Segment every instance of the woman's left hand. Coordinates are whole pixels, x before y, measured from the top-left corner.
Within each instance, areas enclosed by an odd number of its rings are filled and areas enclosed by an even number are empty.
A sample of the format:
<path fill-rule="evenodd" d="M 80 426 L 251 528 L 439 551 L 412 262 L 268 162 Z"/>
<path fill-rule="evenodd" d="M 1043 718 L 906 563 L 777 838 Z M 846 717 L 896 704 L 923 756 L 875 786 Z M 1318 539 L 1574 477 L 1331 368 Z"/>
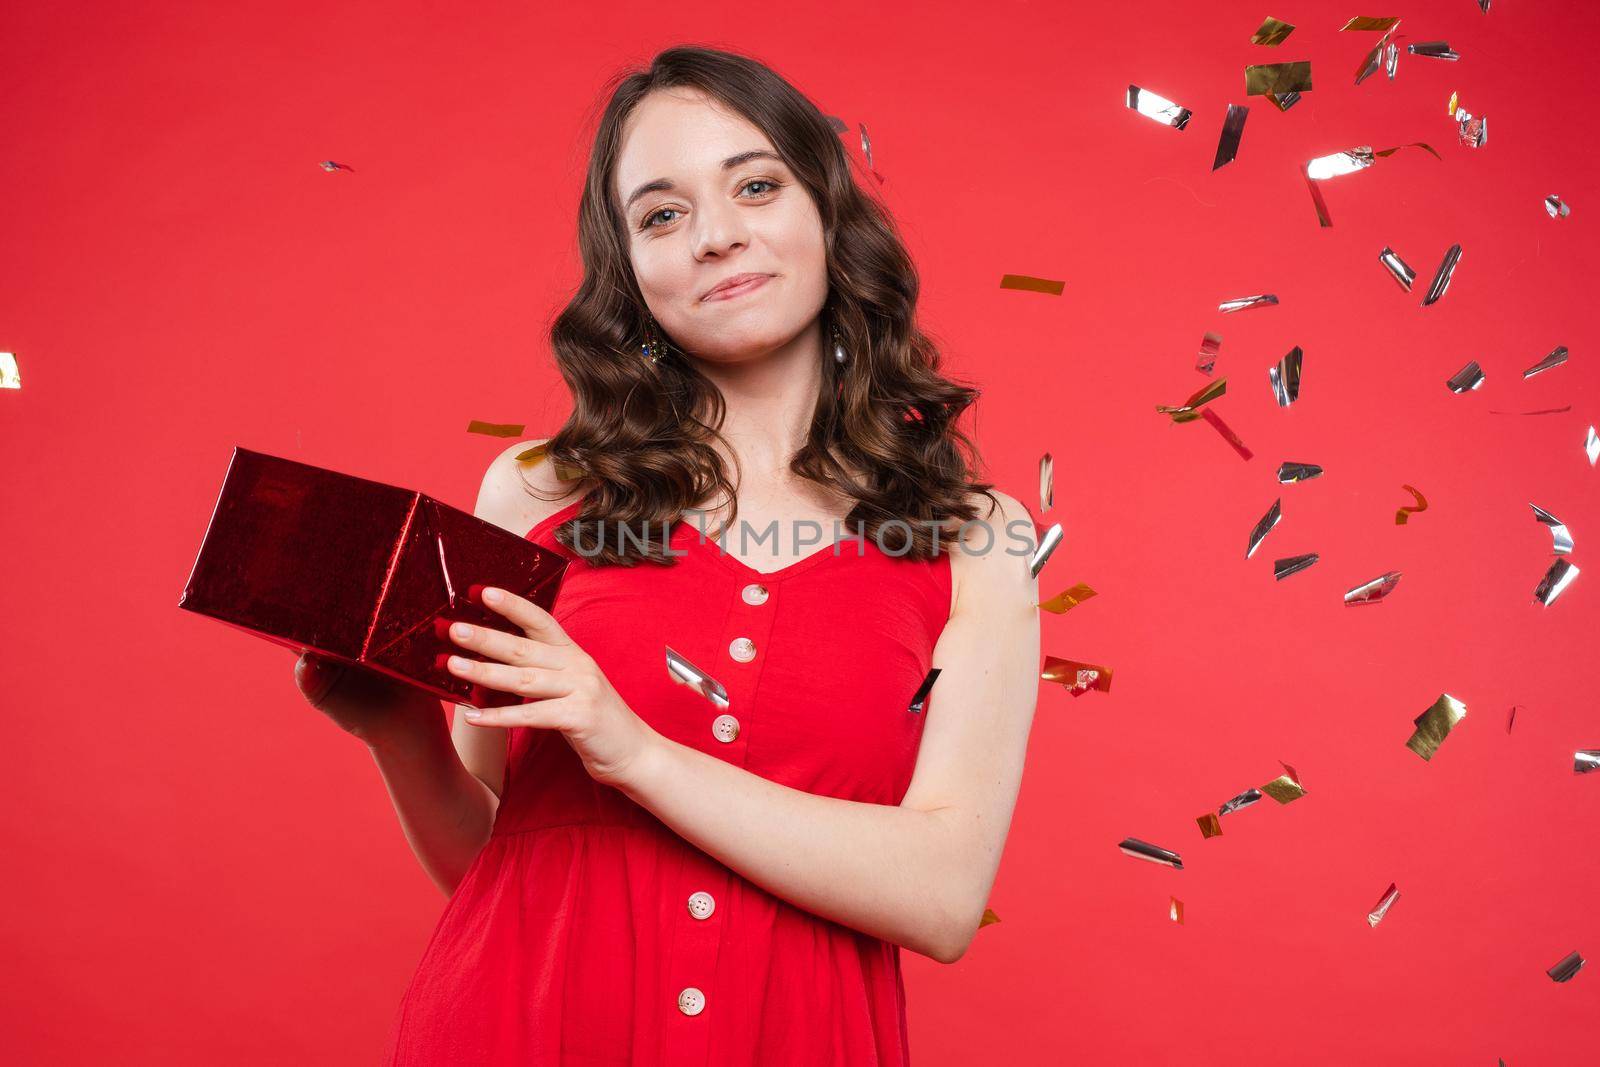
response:
<path fill-rule="evenodd" d="M 593 780 L 616 788 L 627 784 L 644 756 L 662 738 L 625 703 L 595 662 L 564 631 L 549 612 L 524 598 L 493 587 L 483 590 L 483 604 L 521 628 L 526 636 L 520 637 L 495 629 L 456 623 L 449 628 L 450 640 L 481 655 L 491 663 L 458 656 L 450 656 L 448 668 L 453 675 L 489 688 L 527 698 L 531 703 L 493 708 L 463 709 L 468 721 L 481 726 L 527 726 L 560 730 L 579 756 Z"/>

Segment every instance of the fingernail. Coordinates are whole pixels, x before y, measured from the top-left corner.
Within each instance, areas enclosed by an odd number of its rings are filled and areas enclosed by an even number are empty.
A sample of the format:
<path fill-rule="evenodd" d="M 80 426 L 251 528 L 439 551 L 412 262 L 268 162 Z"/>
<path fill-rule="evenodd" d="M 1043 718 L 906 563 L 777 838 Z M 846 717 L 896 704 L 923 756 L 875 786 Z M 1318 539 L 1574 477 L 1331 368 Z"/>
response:
<path fill-rule="evenodd" d="M 486 602 L 495 603 L 501 599 L 501 590 L 491 587 L 485 589 L 483 593 L 483 597 Z"/>
<path fill-rule="evenodd" d="M 464 709 L 465 717 L 470 720 L 476 720 L 481 718 L 482 714 L 481 710 L 470 708 Z"/>
<path fill-rule="evenodd" d="M 470 636 L 472 629 L 470 625 L 463 623 L 457 623 L 452 626 L 452 633 L 454 637 L 462 638 Z"/>

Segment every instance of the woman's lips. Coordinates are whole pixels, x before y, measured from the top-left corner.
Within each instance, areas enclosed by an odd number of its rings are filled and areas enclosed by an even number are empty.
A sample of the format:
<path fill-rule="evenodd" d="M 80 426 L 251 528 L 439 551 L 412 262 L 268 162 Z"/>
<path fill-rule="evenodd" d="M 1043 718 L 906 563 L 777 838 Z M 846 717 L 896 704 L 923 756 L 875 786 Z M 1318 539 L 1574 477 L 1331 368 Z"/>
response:
<path fill-rule="evenodd" d="M 742 295 L 757 289 L 770 280 L 771 275 L 764 275 L 751 279 L 734 286 L 715 291 L 705 298 L 706 302 L 718 300 L 728 299 Z"/>

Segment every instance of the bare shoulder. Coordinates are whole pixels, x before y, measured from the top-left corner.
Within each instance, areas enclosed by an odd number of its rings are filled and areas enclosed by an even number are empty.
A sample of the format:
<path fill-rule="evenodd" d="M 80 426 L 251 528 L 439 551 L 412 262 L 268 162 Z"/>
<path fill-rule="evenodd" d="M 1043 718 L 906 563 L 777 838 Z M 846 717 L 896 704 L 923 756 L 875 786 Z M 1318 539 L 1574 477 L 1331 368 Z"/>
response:
<path fill-rule="evenodd" d="M 554 465 L 548 458 L 540 457 L 530 461 L 517 458 L 546 439 L 528 439 L 510 446 L 495 457 L 484 474 L 474 514 L 522 537 L 541 521 L 570 504 L 581 495 L 575 483 L 564 482 L 556 476 Z"/>
<path fill-rule="evenodd" d="M 989 493 L 971 493 L 968 498 L 976 510 L 976 517 L 968 523 L 962 542 L 951 550 L 954 612 L 973 606 L 979 598 L 1034 598 L 1037 584 L 1026 565 L 1039 541 L 1031 513 L 1017 498 L 993 488 Z"/>

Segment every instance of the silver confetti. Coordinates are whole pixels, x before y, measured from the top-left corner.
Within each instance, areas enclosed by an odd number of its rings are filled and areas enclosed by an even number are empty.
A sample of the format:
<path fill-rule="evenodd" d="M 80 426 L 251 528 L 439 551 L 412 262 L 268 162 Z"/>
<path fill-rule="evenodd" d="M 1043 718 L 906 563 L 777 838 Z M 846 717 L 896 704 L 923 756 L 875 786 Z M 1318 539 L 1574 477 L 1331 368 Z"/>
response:
<path fill-rule="evenodd" d="M 1189 109 L 1181 106 L 1159 95 L 1134 85 L 1130 84 L 1126 94 L 1126 106 L 1149 118 L 1180 130 L 1184 129 L 1193 113 Z"/>
<path fill-rule="evenodd" d="M 1523 372 L 1523 376 L 1525 380 L 1545 371 L 1564 364 L 1568 357 L 1568 349 L 1565 345 L 1557 347 L 1553 350 L 1538 363 Z"/>
<path fill-rule="evenodd" d="M 670 647 L 666 647 L 666 657 L 669 674 L 673 681 L 697 690 L 721 710 L 726 711 L 730 703 L 725 687 L 719 682 L 711 678 Z"/>
<path fill-rule="evenodd" d="M 1391 42 L 1386 46 L 1385 65 L 1386 74 L 1389 81 L 1393 81 L 1396 74 L 1399 50 L 1395 43 Z"/>
<path fill-rule="evenodd" d="M 1344 603 L 1348 606 L 1379 602 L 1395 589 L 1402 572 L 1393 571 L 1349 590 L 1343 596 Z"/>
<path fill-rule="evenodd" d="M 1302 555 L 1276 560 L 1274 566 L 1274 578 L 1279 580 L 1305 569 L 1319 561 L 1319 556 L 1315 553 Z"/>
<path fill-rule="evenodd" d="M 1219 311 L 1223 313 L 1230 313 L 1256 307 L 1274 306 L 1280 302 L 1275 294 L 1263 294 L 1253 296 L 1224 301 L 1219 306 Z"/>
<path fill-rule="evenodd" d="M 1583 967 L 1586 962 L 1576 949 L 1556 964 L 1547 970 L 1547 974 L 1556 982 L 1565 982 L 1569 980 Z"/>
<path fill-rule="evenodd" d="M 1379 901 L 1367 915 L 1369 927 L 1374 928 L 1381 922 L 1398 897 L 1397 885 L 1392 882 Z"/>
<path fill-rule="evenodd" d="M 1600 435 L 1598 435 L 1595 427 L 1591 425 L 1587 430 L 1585 445 L 1585 453 L 1592 468 L 1600 458 Z"/>
<path fill-rule="evenodd" d="M 1213 374 L 1222 339 L 1220 335 L 1209 331 L 1204 334 L 1201 347 L 1197 357 L 1196 366 L 1197 370 L 1207 375 Z"/>
<path fill-rule="evenodd" d="M 1250 534 L 1246 558 L 1251 558 L 1266 535 L 1281 519 L 1281 498 L 1279 498 L 1253 528 Z"/>
<path fill-rule="evenodd" d="M 1447 42 L 1422 42 L 1410 44 L 1407 49 L 1409 53 L 1421 56 L 1454 61 L 1460 58 L 1459 54 L 1452 50 Z"/>
<path fill-rule="evenodd" d="M 1283 462 L 1277 472 L 1277 479 L 1280 483 L 1287 484 L 1306 480 L 1317 477 L 1323 474 L 1323 468 L 1315 464 L 1291 462 Z"/>
<path fill-rule="evenodd" d="M 1063 531 L 1060 523 L 1054 523 L 1045 533 L 1038 548 L 1030 561 L 1030 574 L 1036 578 L 1040 571 L 1063 538 Z"/>
<path fill-rule="evenodd" d="M 0 352 L 0 388 L 21 389 L 19 368 L 15 354 L 10 352 Z"/>
<path fill-rule="evenodd" d="M 1600 771 L 1600 750 L 1579 750 L 1574 753 L 1574 774 L 1585 774 Z"/>
<path fill-rule="evenodd" d="M 1410 293 L 1415 276 L 1415 271 L 1406 264 L 1399 256 L 1386 246 L 1380 255 L 1380 260 L 1404 290 Z"/>
<path fill-rule="evenodd" d="M 1263 793 L 1258 789 L 1252 788 L 1224 803 L 1218 810 L 1219 817 L 1252 805 L 1263 799 Z"/>
<path fill-rule="evenodd" d="M 873 169 L 872 152 L 871 145 L 866 128 L 864 123 L 858 123 L 862 149 L 865 161 L 869 170 Z"/>
<path fill-rule="evenodd" d="M 1447 252 L 1437 271 L 1429 290 L 1421 305 L 1426 306 L 1433 304 L 1443 296 L 1449 285 L 1462 251 L 1461 245 L 1455 243 Z"/>
<path fill-rule="evenodd" d="M 1348 150 L 1314 158 L 1305 165 L 1306 176 L 1313 180 L 1323 180 L 1348 174 L 1370 167 L 1374 161 L 1374 154 L 1371 146 L 1359 146 Z"/>
<path fill-rule="evenodd" d="M 1448 380 L 1447 385 L 1453 393 L 1461 393 L 1479 388 L 1486 378 L 1476 360 L 1470 362 Z"/>
<path fill-rule="evenodd" d="M 1248 114 L 1248 107 L 1229 103 L 1213 165 L 1213 171 L 1230 162 L 1236 157 L 1246 119 Z"/>
<path fill-rule="evenodd" d="M 1570 214 L 1570 207 L 1557 195 L 1552 194 L 1546 197 L 1544 202 L 1547 212 L 1551 218 L 1566 217 Z"/>
<path fill-rule="evenodd" d="M 1534 510 L 1538 521 L 1550 527 L 1553 538 L 1553 552 L 1559 555 L 1572 553 L 1574 543 L 1568 528 L 1558 519 L 1537 505 L 1530 502 L 1530 506 Z"/>
<path fill-rule="evenodd" d="M 1183 865 L 1179 854 L 1134 838 L 1129 837 L 1119 843 L 1119 847 L 1125 854 L 1182 870 Z"/>
<path fill-rule="evenodd" d="M 1544 605 L 1549 606 L 1579 574 L 1579 568 L 1572 564 L 1570 560 L 1558 557 L 1551 565 L 1535 590 L 1534 597 Z"/>
<path fill-rule="evenodd" d="M 1299 346 L 1295 346 L 1276 366 L 1269 368 L 1269 377 L 1276 400 L 1280 407 L 1287 407 L 1298 397 L 1303 359 L 1303 352 Z"/>
<path fill-rule="evenodd" d="M 1047 452 L 1041 457 L 1039 468 L 1039 493 L 1041 510 L 1049 510 L 1053 505 L 1053 459 L 1051 453 Z"/>

